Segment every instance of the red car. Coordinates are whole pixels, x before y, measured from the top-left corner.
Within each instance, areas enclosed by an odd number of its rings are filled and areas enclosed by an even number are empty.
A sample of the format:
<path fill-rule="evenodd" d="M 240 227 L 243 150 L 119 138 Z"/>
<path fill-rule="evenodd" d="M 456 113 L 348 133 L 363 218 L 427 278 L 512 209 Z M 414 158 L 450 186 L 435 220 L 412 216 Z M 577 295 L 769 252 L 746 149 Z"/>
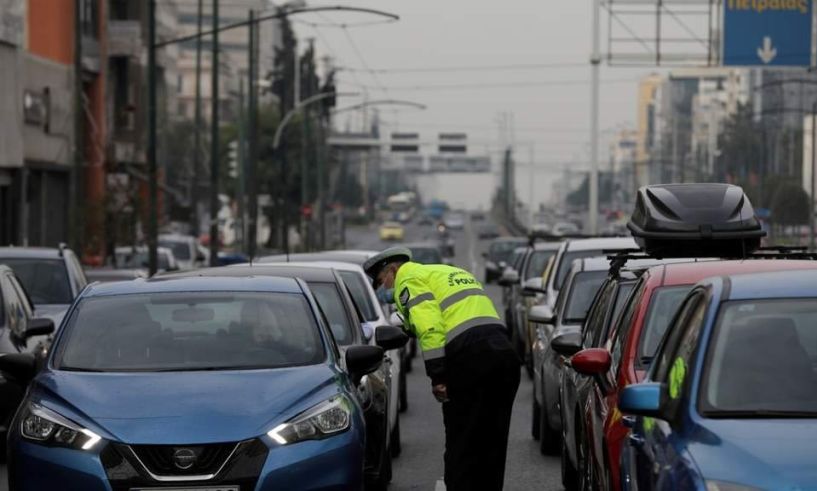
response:
<path fill-rule="evenodd" d="M 801 260 L 770 260 L 754 259 L 741 261 L 708 261 L 668 264 L 653 267 L 645 272 L 635 287 L 610 334 L 605 348 L 592 348 L 581 351 L 571 358 L 571 367 L 581 374 L 594 376 L 596 381 L 584 404 L 583 431 L 579 440 L 578 459 L 579 489 L 621 490 L 619 462 L 622 448 L 629 432 L 628 419 L 618 410 L 618 399 L 624 387 L 642 381 L 658 346 L 679 305 L 693 285 L 707 277 L 747 273 L 810 269 L 817 269 L 817 261 Z"/>

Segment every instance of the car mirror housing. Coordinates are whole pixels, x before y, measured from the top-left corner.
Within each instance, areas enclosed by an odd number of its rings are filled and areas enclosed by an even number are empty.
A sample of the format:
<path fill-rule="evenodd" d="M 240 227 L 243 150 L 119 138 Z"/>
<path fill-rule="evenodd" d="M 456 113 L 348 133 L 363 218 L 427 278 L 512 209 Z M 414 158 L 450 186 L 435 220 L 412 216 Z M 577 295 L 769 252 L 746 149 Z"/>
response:
<path fill-rule="evenodd" d="M 564 332 L 554 337 L 551 341 L 551 348 L 560 355 L 567 357 L 571 357 L 582 350 L 582 344 L 581 333 L 577 332 Z"/>
<path fill-rule="evenodd" d="M 378 346 L 364 345 L 350 346 L 346 352 L 346 367 L 356 386 L 359 383 L 363 376 L 373 372 L 379 368 L 383 361 L 384 349 Z"/>
<path fill-rule="evenodd" d="M 665 419 L 662 409 L 665 393 L 665 389 L 663 385 L 658 383 L 641 383 L 627 386 L 622 392 L 618 404 L 622 413 L 639 416 L 654 417 L 661 419 Z"/>
<path fill-rule="evenodd" d="M 585 375 L 602 375 L 609 371 L 612 362 L 610 353 L 606 349 L 598 348 L 590 348 L 578 352 L 573 355 L 571 359 L 571 366 L 579 373 Z"/>
<path fill-rule="evenodd" d="M 25 338 L 48 335 L 53 334 L 55 327 L 53 320 L 46 318 L 35 318 L 30 320 L 24 334 Z"/>
<path fill-rule="evenodd" d="M 27 383 L 33 379 L 37 371 L 36 363 L 34 355 L 27 353 L 15 353 L 0 356 L 0 372 L 23 382 Z"/>
<path fill-rule="evenodd" d="M 375 331 L 375 341 L 377 345 L 387 351 L 402 348 L 408 342 L 409 338 L 400 328 L 392 326 L 378 326 Z"/>
<path fill-rule="evenodd" d="M 498 281 L 498 285 L 505 287 L 509 287 L 519 282 L 519 276 L 518 272 L 512 269 L 506 269 L 502 274 Z"/>
<path fill-rule="evenodd" d="M 535 305 L 528 310 L 528 319 L 530 322 L 542 324 L 555 324 L 556 318 L 552 310 L 548 306 L 544 305 Z"/>

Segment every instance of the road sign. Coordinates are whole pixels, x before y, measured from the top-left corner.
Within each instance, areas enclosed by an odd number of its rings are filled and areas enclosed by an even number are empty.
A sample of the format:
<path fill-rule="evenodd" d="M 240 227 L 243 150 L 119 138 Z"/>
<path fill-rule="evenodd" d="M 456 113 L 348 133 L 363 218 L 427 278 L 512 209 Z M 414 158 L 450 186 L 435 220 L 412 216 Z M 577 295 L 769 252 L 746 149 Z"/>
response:
<path fill-rule="evenodd" d="M 810 66 L 812 59 L 812 0 L 724 0 L 723 47 L 723 66 Z"/>

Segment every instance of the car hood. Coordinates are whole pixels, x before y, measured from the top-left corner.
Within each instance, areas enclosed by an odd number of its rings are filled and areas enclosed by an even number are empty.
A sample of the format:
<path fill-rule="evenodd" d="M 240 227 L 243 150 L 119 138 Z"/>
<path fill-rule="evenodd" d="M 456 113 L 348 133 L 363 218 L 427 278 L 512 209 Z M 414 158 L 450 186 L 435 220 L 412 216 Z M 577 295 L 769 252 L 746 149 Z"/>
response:
<path fill-rule="evenodd" d="M 817 427 L 813 420 L 805 419 L 772 420 L 768 419 L 742 420 L 710 420 L 698 425 L 690 436 L 688 448 L 704 478 L 749 485 L 763 489 L 793 490 L 798 489 L 815 489 L 817 485 L 817 470 L 813 457 L 817 448 Z"/>
<path fill-rule="evenodd" d="M 64 317 L 70 306 L 69 304 L 41 304 L 35 306 L 34 317 L 51 319 L 54 323 L 55 329 L 59 327 Z"/>
<path fill-rule="evenodd" d="M 324 364 L 313 366 L 281 369 L 209 372 L 113 373 L 86 373 L 49 370 L 38 377 L 32 399 L 42 398 L 46 404 L 69 418 L 92 421 L 112 437 L 125 443 L 138 444 L 202 443 L 236 441 L 257 437 L 270 429 L 272 424 L 288 419 L 337 392 L 340 380 L 335 370 Z"/>

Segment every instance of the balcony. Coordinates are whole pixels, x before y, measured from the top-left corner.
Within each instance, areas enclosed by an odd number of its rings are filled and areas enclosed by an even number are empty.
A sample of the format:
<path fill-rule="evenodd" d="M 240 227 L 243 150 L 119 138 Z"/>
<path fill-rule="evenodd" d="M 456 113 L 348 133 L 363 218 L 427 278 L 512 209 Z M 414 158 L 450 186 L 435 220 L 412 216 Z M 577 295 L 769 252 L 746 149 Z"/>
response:
<path fill-rule="evenodd" d="M 144 47 L 141 24 L 138 20 L 111 20 L 108 24 L 108 53 L 110 57 L 124 56 L 141 57 Z"/>

